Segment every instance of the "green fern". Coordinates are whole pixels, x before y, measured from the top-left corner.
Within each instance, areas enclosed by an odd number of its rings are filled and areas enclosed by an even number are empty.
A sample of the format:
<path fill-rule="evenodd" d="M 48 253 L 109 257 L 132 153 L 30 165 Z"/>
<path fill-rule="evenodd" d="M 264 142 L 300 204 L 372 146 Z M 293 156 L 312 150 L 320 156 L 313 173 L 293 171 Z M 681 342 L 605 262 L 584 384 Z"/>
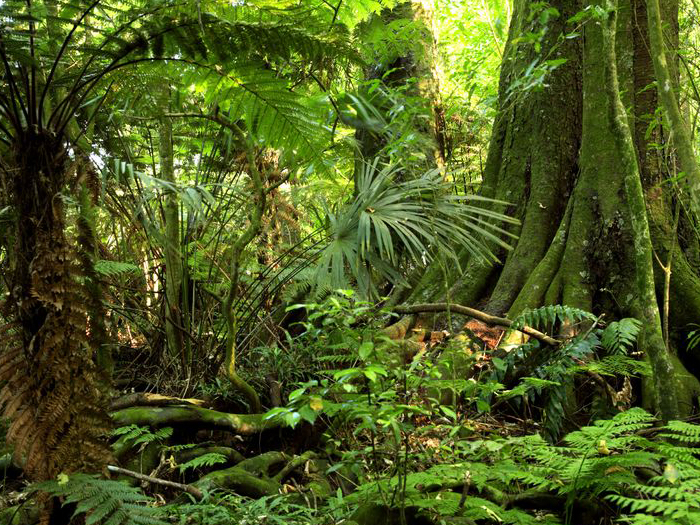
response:
<path fill-rule="evenodd" d="M 152 431 L 149 427 L 145 427 L 136 425 L 127 425 L 129 426 L 120 427 L 112 431 L 112 436 L 119 436 L 118 443 L 123 444 L 127 444 L 132 447 L 139 445 L 143 445 L 155 442 L 162 442 L 171 436 L 173 432 L 173 427 L 165 427 Z"/>
<path fill-rule="evenodd" d="M 39 483 L 33 486 L 34 491 L 46 492 L 52 496 L 61 498 L 63 505 L 76 504 L 73 516 L 85 515 L 85 525 L 166 525 L 166 523 L 158 518 L 159 510 L 152 506 L 154 501 L 142 493 L 139 489 L 118 481 L 101 479 L 97 477 L 79 473 L 70 475 L 60 474 L 57 480 Z"/>
<path fill-rule="evenodd" d="M 661 436 L 673 441 L 678 441 L 691 444 L 700 444 L 700 425 L 679 421 L 670 421 L 665 427 L 661 435 Z"/>
<path fill-rule="evenodd" d="M 579 322 L 585 320 L 593 321 L 597 318 L 589 312 L 576 308 L 564 305 L 550 305 L 531 310 L 527 310 L 515 318 L 512 325 L 515 330 L 524 326 L 529 326 L 534 328 L 552 326 L 557 322 Z"/>
<path fill-rule="evenodd" d="M 377 481 L 373 481 L 360 485 L 355 492 L 345 498 L 345 502 L 351 505 L 356 505 L 368 502 L 382 501 L 382 496 L 389 499 L 405 486 L 404 502 L 406 506 L 416 507 L 433 517 L 459 516 L 470 522 L 482 521 L 486 523 L 500 523 L 518 525 L 532 525 L 544 523 L 560 523 L 554 516 L 537 517 L 519 509 L 508 509 L 482 496 L 481 492 L 488 487 L 494 487 L 497 476 L 496 470 L 484 464 L 474 463 L 457 463 L 434 466 L 422 472 L 407 473 L 405 481 L 398 476 Z M 460 487 L 467 478 L 474 487 L 467 498 L 462 499 L 461 494 L 453 491 L 455 487 Z"/>
<path fill-rule="evenodd" d="M 94 267 L 95 270 L 98 274 L 109 277 L 113 277 L 117 275 L 125 273 L 137 272 L 140 270 L 137 266 L 130 263 L 106 260 L 100 260 L 95 262 Z"/>
<path fill-rule="evenodd" d="M 595 327 L 571 338 L 558 347 L 542 350 L 535 341 L 522 345 L 507 354 L 505 358 L 494 362 L 503 363 L 493 369 L 492 377 L 497 381 L 501 381 L 509 370 L 520 368 L 527 374 L 552 383 L 535 388 L 521 384 L 506 392 L 505 398 L 516 398 L 521 394 L 534 403 L 536 395 L 544 397 L 543 416 L 543 432 L 551 442 L 558 440 L 563 425 L 568 394 L 574 383 L 574 376 L 582 372 L 595 373 L 604 376 L 628 377 L 650 375 L 650 368 L 648 364 L 625 355 L 635 343 L 640 323 L 633 319 L 623 319 L 603 329 Z M 565 322 L 595 321 L 596 317 L 591 313 L 561 305 L 554 305 L 527 311 L 514 320 L 514 326 L 521 328 L 526 325 L 536 327 L 546 326 L 551 329 L 558 323 Z"/>
<path fill-rule="evenodd" d="M 611 355 L 598 360 L 593 360 L 583 365 L 579 365 L 573 366 L 570 370 L 574 372 L 590 371 L 605 376 L 619 376 L 623 377 L 640 376 L 651 376 L 651 367 L 648 362 L 638 360 L 624 355 Z"/>
<path fill-rule="evenodd" d="M 227 459 L 224 455 L 217 453 L 206 453 L 178 466 L 181 473 L 184 473 L 186 470 L 212 466 L 217 464 L 226 463 Z"/>
<path fill-rule="evenodd" d="M 626 353 L 632 348 L 635 343 L 641 327 L 641 322 L 632 318 L 624 318 L 619 321 L 613 322 L 608 325 L 602 333 L 601 338 L 601 342 L 604 348 L 611 354 L 622 354 Z"/>

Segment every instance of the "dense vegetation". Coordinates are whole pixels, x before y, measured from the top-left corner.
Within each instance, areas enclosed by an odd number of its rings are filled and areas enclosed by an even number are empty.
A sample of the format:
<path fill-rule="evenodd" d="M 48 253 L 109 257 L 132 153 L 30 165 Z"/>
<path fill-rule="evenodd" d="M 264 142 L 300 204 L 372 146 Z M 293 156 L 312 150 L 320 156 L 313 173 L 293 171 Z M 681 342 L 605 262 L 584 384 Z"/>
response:
<path fill-rule="evenodd" d="M 700 141 L 697 127 L 700 110 L 700 7 L 695 0 L 441 0 L 5 0 L 0 2 L 0 285 L 1 523 L 14 524 L 465 524 L 695 524 L 700 522 L 700 354 Z"/>

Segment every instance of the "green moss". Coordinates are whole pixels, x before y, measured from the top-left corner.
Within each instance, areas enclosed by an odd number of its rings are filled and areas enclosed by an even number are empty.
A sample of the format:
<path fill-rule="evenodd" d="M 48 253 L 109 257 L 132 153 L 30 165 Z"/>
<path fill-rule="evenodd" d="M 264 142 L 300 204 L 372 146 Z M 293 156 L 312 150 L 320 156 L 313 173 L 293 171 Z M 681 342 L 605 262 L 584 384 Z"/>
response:
<path fill-rule="evenodd" d="M 184 424 L 198 425 L 202 428 L 210 428 L 230 431 L 242 435 L 249 435 L 256 434 L 268 428 L 272 428 L 280 424 L 263 420 L 262 414 L 252 414 L 248 415 L 232 414 L 217 411 L 193 406 L 170 406 L 168 407 L 131 407 L 111 413 L 114 423 L 119 426 L 136 425 L 157 427 Z"/>
<path fill-rule="evenodd" d="M 236 492 L 237 494 L 254 498 L 278 494 L 281 489 L 281 485 L 269 479 L 258 477 L 251 473 L 237 466 L 228 469 L 216 471 L 208 474 L 192 485 L 202 490 L 209 491 L 216 489 L 227 489 Z"/>
<path fill-rule="evenodd" d="M 24 504 L 10 507 L 2 510 L 0 510 L 0 525 L 28 525 L 37 523 L 39 518 L 39 509 L 32 501 Z"/>
<path fill-rule="evenodd" d="M 552 284 L 559 274 L 559 270 L 567 242 L 572 209 L 572 200 L 570 199 L 566 212 L 547 252 L 531 274 L 508 312 L 508 316 L 512 319 L 516 317 L 526 309 L 533 309 L 546 304 L 556 304 L 556 302 L 548 303 L 544 300 Z"/>

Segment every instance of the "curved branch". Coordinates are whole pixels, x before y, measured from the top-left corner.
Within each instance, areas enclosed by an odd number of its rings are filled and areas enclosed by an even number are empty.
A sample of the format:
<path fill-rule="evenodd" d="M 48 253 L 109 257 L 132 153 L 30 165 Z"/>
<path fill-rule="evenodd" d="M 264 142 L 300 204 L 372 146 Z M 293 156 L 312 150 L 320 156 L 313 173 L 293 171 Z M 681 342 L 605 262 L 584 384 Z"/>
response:
<path fill-rule="evenodd" d="M 561 341 L 553 338 L 533 328 L 526 326 L 519 328 L 513 327 L 513 321 L 509 319 L 490 315 L 484 312 L 468 307 L 456 304 L 440 303 L 429 303 L 407 306 L 399 306 L 392 309 L 399 314 L 412 314 L 432 312 L 450 312 L 475 318 L 487 324 L 495 325 L 515 329 L 548 345 L 557 346 L 561 344 Z"/>

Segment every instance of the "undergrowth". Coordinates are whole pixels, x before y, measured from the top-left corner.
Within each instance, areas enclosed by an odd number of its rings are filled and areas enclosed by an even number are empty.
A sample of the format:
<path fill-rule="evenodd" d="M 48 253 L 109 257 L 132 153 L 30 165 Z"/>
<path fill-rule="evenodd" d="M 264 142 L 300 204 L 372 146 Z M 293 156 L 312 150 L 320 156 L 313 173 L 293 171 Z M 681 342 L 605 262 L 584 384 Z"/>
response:
<path fill-rule="evenodd" d="M 120 482 L 73 474 L 34 487 L 77 507 L 73 510 L 89 524 L 191 523 L 348 524 L 398 523 L 533 524 L 627 523 L 637 525 L 694 525 L 700 522 L 700 425 L 673 420 L 665 425 L 640 408 L 631 408 L 626 391 L 630 377 L 649 373 L 645 364 L 633 359 L 639 322 L 628 318 L 606 325 L 589 313 L 558 306 L 530 311 L 516 321 L 517 326 L 527 325 L 553 333 L 564 324 L 579 324 L 576 335 L 549 349 L 530 341 L 497 358 L 486 354 L 482 342 L 461 336 L 427 342 L 390 340 L 379 334 L 374 320 L 390 315 L 346 293 L 330 295 L 324 302 L 305 305 L 308 315 L 301 334 L 287 342 L 305 348 L 305 358 L 314 363 L 316 374 L 286 369 L 279 377 L 301 380 L 284 388 L 287 405 L 271 409 L 264 417 L 287 426 L 310 425 L 323 434 L 316 457 L 323 457 L 321 473 L 332 488 L 322 496 L 302 486 L 309 466 L 297 472 L 302 485 L 282 485 L 281 493 L 252 500 L 219 489 L 205 493 L 201 502 L 180 500 L 158 507 L 138 490 Z M 561 436 L 567 414 L 563 399 L 579 380 L 597 381 L 605 409 L 593 407 L 591 415 L 599 420 Z M 154 430 L 131 425 L 113 432 L 118 444 L 134 447 L 163 442 L 173 434 L 170 427 Z M 177 474 L 220 467 L 226 457 L 210 452 L 178 466 Z M 507 425 L 502 422 L 511 410 L 528 408 L 533 421 Z M 196 445 L 167 445 L 170 452 Z"/>

